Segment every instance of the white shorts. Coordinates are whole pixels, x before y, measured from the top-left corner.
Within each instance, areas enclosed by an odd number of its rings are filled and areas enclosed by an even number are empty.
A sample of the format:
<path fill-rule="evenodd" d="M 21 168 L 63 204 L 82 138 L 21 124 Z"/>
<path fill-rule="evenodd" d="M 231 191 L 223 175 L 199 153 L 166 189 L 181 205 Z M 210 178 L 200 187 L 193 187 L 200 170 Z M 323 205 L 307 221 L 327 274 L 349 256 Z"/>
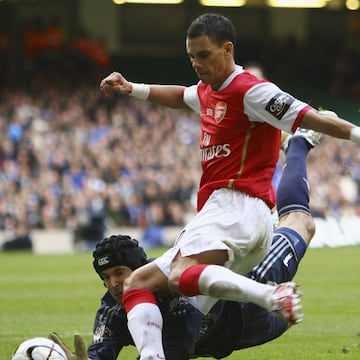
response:
<path fill-rule="evenodd" d="M 178 237 L 173 247 L 171 248 L 160 257 L 154 260 L 156 264 L 168 278 L 171 271 L 171 265 L 174 258 L 179 251 L 183 257 L 197 254 L 211 250 L 227 250 L 229 254 L 229 261 L 224 265 L 231 269 L 234 257 L 233 252 L 223 243 L 223 239 L 233 242 L 241 251 L 240 267 L 237 271 L 242 274 L 246 274 L 264 258 L 271 244 L 273 231 L 273 225 L 271 211 L 264 201 L 249 196 L 243 193 L 230 189 L 222 188 L 213 192 L 201 210 L 185 227 Z"/>

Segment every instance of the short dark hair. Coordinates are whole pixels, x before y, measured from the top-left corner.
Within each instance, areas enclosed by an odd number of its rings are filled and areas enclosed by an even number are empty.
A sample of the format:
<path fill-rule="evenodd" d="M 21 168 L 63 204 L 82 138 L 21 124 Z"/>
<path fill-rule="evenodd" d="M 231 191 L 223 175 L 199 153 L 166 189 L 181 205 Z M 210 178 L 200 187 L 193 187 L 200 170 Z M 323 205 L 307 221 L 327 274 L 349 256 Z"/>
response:
<path fill-rule="evenodd" d="M 105 238 L 96 245 L 96 248 L 93 252 L 93 267 L 102 279 L 102 271 L 115 266 L 126 266 L 133 270 L 140 267 L 148 262 L 147 257 L 142 247 L 140 247 L 138 241 L 127 235 L 112 235 L 112 236 Z"/>
<path fill-rule="evenodd" d="M 220 45 L 228 41 L 232 42 L 235 47 L 236 37 L 236 32 L 233 23 L 226 17 L 222 15 L 215 13 L 205 13 L 196 18 L 190 25 L 187 31 L 187 38 L 192 39 L 201 36 L 207 36 L 213 41 Z"/>

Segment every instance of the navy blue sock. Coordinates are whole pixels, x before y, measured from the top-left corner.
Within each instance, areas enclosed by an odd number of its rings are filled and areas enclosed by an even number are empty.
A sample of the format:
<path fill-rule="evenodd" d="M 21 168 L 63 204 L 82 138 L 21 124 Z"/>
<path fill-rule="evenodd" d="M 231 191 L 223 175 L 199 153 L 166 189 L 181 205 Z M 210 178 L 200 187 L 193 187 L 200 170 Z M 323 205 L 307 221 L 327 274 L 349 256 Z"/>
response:
<path fill-rule="evenodd" d="M 289 143 L 286 155 L 286 160 L 281 179 L 278 186 L 277 193 L 277 209 L 279 217 L 293 211 L 301 211 L 310 214 L 309 203 L 309 188 L 307 178 L 307 174 L 306 161 L 309 150 L 308 142 L 303 137 L 297 136 L 291 139 Z"/>

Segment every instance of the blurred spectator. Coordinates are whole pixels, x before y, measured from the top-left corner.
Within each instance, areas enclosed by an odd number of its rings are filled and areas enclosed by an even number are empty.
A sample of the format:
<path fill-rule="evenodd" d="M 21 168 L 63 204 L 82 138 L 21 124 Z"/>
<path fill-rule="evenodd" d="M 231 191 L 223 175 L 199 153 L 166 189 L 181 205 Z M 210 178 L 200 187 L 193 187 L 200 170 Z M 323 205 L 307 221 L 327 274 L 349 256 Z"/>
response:
<path fill-rule="evenodd" d="M 246 70 L 255 76 L 260 79 L 265 79 L 266 77 L 264 68 L 259 62 L 255 61 L 248 61 L 248 62 L 244 64 L 244 69 Z"/>
<path fill-rule="evenodd" d="M 45 26 L 43 20 L 39 18 L 33 18 L 30 22 L 24 31 L 24 41 L 25 55 L 27 60 L 31 62 L 35 61 L 45 42 L 46 35 L 45 30 Z"/>
<path fill-rule="evenodd" d="M 12 233 L 7 240 L 1 244 L 0 249 L 1 251 L 16 250 L 32 250 L 32 240 L 29 227 L 26 221 L 20 220 L 15 220 L 10 217 L 8 217 L 9 222 L 13 222 L 13 225 L 7 226 L 9 231 L 12 226 L 13 235 Z"/>
<path fill-rule="evenodd" d="M 360 215 L 357 211 L 357 205 L 360 201 L 360 182 L 356 175 L 360 169 L 360 151 L 359 147 L 349 142 L 342 142 L 338 140 L 324 136 L 321 141 L 321 145 L 317 147 L 308 159 L 308 175 L 310 182 L 310 202 L 311 208 L 315 217 L 324 217 L 331 216 L 338 217 L 350 215 Z"/>
<path fill-rule="evenodd" d="M 25 55 L 28 61 L 32 62 L 40 59 L 44 57 L 52 61 L 54 60 L 54 56 L 58 56 L 63 49 L 65 42 L 65 33 L 58 19 L 55 16 L 48 25 L 40 18 L 35 18 L 31 19 L 29 24 L 24 28 L 23 38 L 25 51 Z"/>
<path fill-rule="evenodd" d="M 11 47 L 12 43 L 12 41 L 10 33 L 5 29 L 0 28 L 0 54 L 5 56 L 9 51 Z"/>
<path fill-rule="evenodd" d="M 111 65 L 111 58 L 106 48 L 104 40 L 100 38 L 94 40 L 86 31 L 82 30 L 68 42 L 69 54 L 73 60 L 82 71 L 86 71 L 90 72 L 97 67 L 101 68 L 106 69 Z"/>
<path fill-rule="evenodd" d="M 46 52 L 54 52 L 55 54 L 60 52 L 63 48 L 65 44 L 65 32 L 60 23 L 58 17 L 53 17 L 55 18 L 52 18 L 45 31 L 46 37 L 45 35 L 45 40 L 43 46 L 43 50 Z"/>

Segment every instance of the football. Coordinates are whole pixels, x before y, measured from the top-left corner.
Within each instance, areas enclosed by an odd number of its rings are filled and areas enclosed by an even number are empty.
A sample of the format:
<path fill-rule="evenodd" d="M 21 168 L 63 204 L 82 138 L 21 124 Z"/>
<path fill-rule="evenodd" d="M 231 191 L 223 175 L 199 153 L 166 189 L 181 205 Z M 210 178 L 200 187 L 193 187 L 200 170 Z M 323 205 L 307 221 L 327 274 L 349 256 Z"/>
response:
<path fill-rule="evenodd" d="M 29 339 L 21 343 L 12 356 L 10 360 L 68 360 L 65 353 L 60 346 L 50 339 L 41 337 Z"/>

